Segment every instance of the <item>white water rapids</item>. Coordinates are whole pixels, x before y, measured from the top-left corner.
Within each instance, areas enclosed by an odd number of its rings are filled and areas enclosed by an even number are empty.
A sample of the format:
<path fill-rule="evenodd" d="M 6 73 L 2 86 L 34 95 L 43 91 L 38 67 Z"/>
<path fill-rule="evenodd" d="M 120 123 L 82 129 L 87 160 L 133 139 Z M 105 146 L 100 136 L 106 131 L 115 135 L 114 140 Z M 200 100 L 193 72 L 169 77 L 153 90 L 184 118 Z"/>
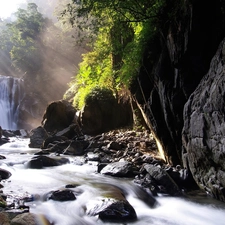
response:
<path fill-rule="evenodd" d="M 25 163 L 40 149 L 33 149 L 28 147 L 28 139 L 15 139 L 11 142 L 0 146 L 0 154 L 7 158 L 0 160 L 0 168 L 10 171 L 12 175 L 9 179 L 2 181 L 4 194 L 18 196 L 18 198 L 25 195 L 29 196 L 34 195 L 34 201 L 25 204 L 30 207 L 30 212 L 44 215 L 52 222 L 56 225 L 93 225 L 100 224 L 115 225 L 113 224 L 152 225 L 225 225 L 225 204 L 207 197 L 189 198 L 168 197 L 162 196 L 156 197 L 159 204 L 156 208 L 152 209 L 137 197 L 134 191 L 132 181 L 125 179 L 116 179 L 96 173 L 97 166 L 93 163 L 78 165 L 74 162 L 79 158 L 69 157 L 70 163 L 65 165 L 42 169 L 27 169 Z M 92 200 L 107 190 L 106 190 L 107 184 L 123 187 L 127 194 L 127 199 L 134 208 L 138 217 L 137 221 L 130 223 L 105 223 L 95 217 L 90 217 L 85 214 L 85 206 Z M 79 184 L 77 191 L 80 192 L 75 201 L 59 202 L 51 200 L 44 201 L 42 197 L 50 191 L 58 190 L 67 184 Z M 106 184 L 106 185 L 97 185 L 99 184 Z"/>

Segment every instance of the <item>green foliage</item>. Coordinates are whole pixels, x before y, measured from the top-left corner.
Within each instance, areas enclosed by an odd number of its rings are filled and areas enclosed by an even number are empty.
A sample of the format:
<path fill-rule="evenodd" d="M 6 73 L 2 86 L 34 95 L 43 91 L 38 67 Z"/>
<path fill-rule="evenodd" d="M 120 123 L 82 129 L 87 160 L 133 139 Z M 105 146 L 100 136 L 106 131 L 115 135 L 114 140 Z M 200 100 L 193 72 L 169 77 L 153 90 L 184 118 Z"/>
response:
<path fill-rule="evenodd" d="M 110 89 L 114 88 L 113 87 L 112 80 L 112 76 L 113 72 L 111 66 L 111 58 L 109 44 L 109 39 L 106 30 L 104 29 L 97 39 L 93 47 L 93 51 L 87 53 L 83 55 L 83 60 L 80 64 L 79 72 L 74 80 L 71 84 L 70 90 L 75 94 L 74 102 L 74 106 L 80 109 L 84 104 L 86 95 L 89 94 L 92 89 L 97 86 L 102 87 L 106 86 Z"/>
<path fill-rule="evenodd" d="M 18 9 L 15 15 L 17 16 L 17 20 L 8 24 L 8 31 L 11 35 L 9 41 L 10 39 L 11 44 L 10 57 L 12 61 L 14 66 L 19 70 L 28 72 L 35 71 L 41 66 L 41 57 L 40 52 L 38 48 L 38 41 L 41 32 L 44 26 L 45 21 L 42 15 L 37 11 L 37 5 L 33 3 L 29 3 L 26 10 L 22 9 Z"/>
<path fill-rule="evenodd" d="M 146 21 L 148 22 L 134 23 L 132 24 L 134 32 L 134 37 L 132 42 L 128 43 L 123 52 L 123 65 L 121 68 L 120 73 L 117 79 L 117 84 L 121 87 L 124 83 L 128 88 L 132 80 L 138 75 L 140 67 L 141 67 L 142 63 L 143 54 L 145 49 L 148 44 L 149 41 L 156 35 L 158 31 L 154 26 L 150 26 L 151 22 L 152 21 Z"/>
<path fill-rule="evenodd" d="M 94 86 L 107 87 L 116 92 L 122 88 L 128 88 L 132 81 L 139 73 L 141 67 L 144 52 L 149 43 L 156 38 L 160 31 L 162 25 L 167 24 L 176 19 L 176 15 L 180 14 L 179 10 L 183 4 L 183 0 L 176 2 L 169 0 L 140 0 L 142 1 L 131 0 L 127 1 L 115 0 L 110 1 L 106 0 L 81 0 L 79 1 L 73 0 L 62 13 L 62 17 L 69 15 L 71 24 L 83 30 L 89 30 L 91 35 L 95 37 L 92 51 L 83 56 L 83 61 L 80 65 L 80 70 L 75 79 L 72 83 L 72 87 L 76 86 L 74 103 L 79 109 L 84 103 L 85 97 Z M 154 62 L 154 59 L 149 59 L 149 63 Z M 172 7 L 172 11 L 167 9 Z"/>
<path fill-rule="evenodd" d="M 83 60 L 80 66 L 79 72 L 71 85 L 71 89 L 77 88 L 74 91 L 75 95 L 74 102 L 74 106 L 79 109 L 84 105 L 84 100 L 86 95 L 89 94 L 91 89 L 97 86 L 110 88 L 116 92 L 125 86 L 128 88 L 130 83 L 136 76 L 141 65 L 141 59 L 142 59 L 145 46 L 154 33 L 148 22 L 134 22 L 129 24 L 129 26 L 120 25 L 116 27 L 118 28 L 116 37 L 111 35 L 110 30 L 113 26 L 101 28 L 93 47 L 93 50 L 83 55 Z"/>
<path fill-rule="evenodd" d="M 90 102 L 94 103 L 92 102 L 99 101 L 106 101 L 115 100 L 115 98 L 113 94 L 112 90 L 109 89 L 105 87 L 99 87 L 97 86 L 90 90 L 90 92 L 86 95 L 85 100 L 85 104 L 87 104 L 87 106 Z"/>
<path fill-rule="evenodd" d="M 16 71 L 22 74 L 26 72 L 28 73 L 32 73 L 40 68 L 42 64 L 41 54 L 40 47 L 41 40 L 40 39 L 42 31 L 45 27 L 47 20 L 43 18 L 43 15 L 39 13 L 37 9 L 37 5 L 33 3 L 29 3 L 26 10 L 24 9 L 19 9 L 15 14 L 16 20 L 7 22 L 1 21 L 0 46 L 1 67 L 7 73 L 8 68 L 11 67 Z"/>

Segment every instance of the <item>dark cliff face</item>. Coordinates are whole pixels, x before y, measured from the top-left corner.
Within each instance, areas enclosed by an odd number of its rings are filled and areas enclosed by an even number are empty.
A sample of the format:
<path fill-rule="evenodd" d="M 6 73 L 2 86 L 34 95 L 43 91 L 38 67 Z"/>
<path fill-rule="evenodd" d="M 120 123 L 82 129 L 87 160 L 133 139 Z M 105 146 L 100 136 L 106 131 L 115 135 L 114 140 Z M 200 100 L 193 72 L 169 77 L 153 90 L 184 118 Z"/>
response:
<path fill-rule="evenodd" d="M 139 78 L 133 85 L 132 91 L 143 110 L 147 120 L 163 147 L 166 160 L 174 164 L 182 164 L 182 131 L 184 123 L 183 114 L 184 106 L 190 96 L 196 88 L 203 77 L 209 69 L 211 60 L 215 54 L 219 44 L 225 35 L 224 13 L 225 9 L 223 1 L 218 0 L 211 2 L 201 0 L 195 1 L 186 1 L 182 14 L 176 21 L 172 21 L 169 25 L 160 32 L 160 37 L 150 43 L 143 60 L 143 66 Z M 155 62 L 153 66 L 149 62 L 148 54 L 155 51 Z"/>
<path fill-rule="evenodd" d="M 225 90 L 224 86 L 225 82 L 225 38 L 221 43 L 216 53 L 211 62 L 209 71 L 203 78 L 198 86 L 188 100 L 184 108 L 184 124 L 182 136 L 183 144 L 183 150 L 182 154 L 184 166 L 189 168 L 195 180 L 199 187 L 206 191 L 216 198 L 225 202 L 225 150 L 224 146 L 225 140 Z"/>

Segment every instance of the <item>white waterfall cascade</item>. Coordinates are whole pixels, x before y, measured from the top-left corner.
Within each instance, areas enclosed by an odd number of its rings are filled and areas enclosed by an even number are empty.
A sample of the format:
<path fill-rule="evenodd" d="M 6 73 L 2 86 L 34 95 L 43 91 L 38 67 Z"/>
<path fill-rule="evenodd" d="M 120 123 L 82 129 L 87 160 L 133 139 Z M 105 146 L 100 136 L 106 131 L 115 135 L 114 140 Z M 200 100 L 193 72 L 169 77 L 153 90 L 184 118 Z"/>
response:
<path fill-rule="evenodd" d="M 23 96 L 23 92 L 21 87 L 22 81 L 21 79 L 7 76 L 4 76 L 0 75 L 0 125 L 2 129 L 11 130 L 15 130 L 17 129 L 17 125 L 19 112 L 19 105 L 21 101 Z"/>

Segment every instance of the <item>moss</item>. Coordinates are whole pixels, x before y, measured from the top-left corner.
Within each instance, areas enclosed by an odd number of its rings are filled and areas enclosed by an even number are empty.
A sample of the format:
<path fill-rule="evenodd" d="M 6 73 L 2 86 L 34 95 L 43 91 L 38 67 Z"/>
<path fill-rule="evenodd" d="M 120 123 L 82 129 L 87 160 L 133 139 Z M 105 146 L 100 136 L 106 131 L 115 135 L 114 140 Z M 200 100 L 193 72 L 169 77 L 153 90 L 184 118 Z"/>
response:
<path fill-rule="evenodd" d="M 85 98 L 85 104 L 87 104 L 87 106 L 90 102 L 101 101 L 108 101 L 115 100 L 115 98 L 113 94 L 112 90 L 108 89 L 105 87 L 97 87 L 93 88 L 90 92 Z"/>

